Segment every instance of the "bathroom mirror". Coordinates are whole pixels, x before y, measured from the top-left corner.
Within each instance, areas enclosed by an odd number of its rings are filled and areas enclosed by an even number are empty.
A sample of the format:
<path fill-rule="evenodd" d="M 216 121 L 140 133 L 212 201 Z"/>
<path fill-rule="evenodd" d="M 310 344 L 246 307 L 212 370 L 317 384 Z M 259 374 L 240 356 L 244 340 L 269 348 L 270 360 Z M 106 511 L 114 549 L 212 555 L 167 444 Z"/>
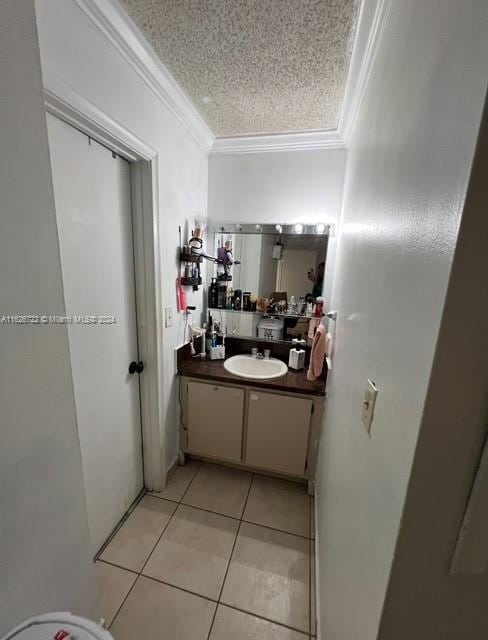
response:
<path fill-rule="evenodd" d="M 210 267 L 207 280 L 208 290 L 208 307 L 214 322 L 218 322 L 226 334 L 270 340 L 291 341 L 295 336 L 307 339 L 310 319 L 314 312 L 317 298 L 322 295 L 327 253 L 328 229 L 325 225 L 223 225 L 214 232 L 213 255 L 218 258 L 218 263 Z"/>

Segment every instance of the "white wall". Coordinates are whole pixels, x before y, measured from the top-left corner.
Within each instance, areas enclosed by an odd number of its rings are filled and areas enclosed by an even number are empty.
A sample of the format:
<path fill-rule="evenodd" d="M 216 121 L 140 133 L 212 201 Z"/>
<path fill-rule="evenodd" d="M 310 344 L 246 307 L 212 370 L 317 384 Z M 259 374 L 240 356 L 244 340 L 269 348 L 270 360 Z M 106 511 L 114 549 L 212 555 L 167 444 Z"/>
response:
<path fill-rule="evenodd" d="M 336 222 L 340 211 L 345 155 L 345 149 L 326 149 L 322 150 L 290 151 L 227 155 L 211 155 L 209 163 L 209 217 L 214 221 L 237 221 L 242 223 L 261 222 Z"/>
<path fill-rule="evenodd" d="M 22 619 L 43 612 L 57 610 L 69 610 L 87 616 L 94 616 L 96 595 L 85 505 L 68 346 L 67 326 L 61 325 L 11 325 L 1 323 L 0 331 L 0 637 Z M 0 186 L 1 200 L 0 267 L 1 315 L 28 314 L 65 314 L 61 271 L 42 91 L 40 65 L 33 0 L 3 0 L 0 4 L 0 126 L 3 135 L 0 150 Z"/>
<path fill-rule="evenodd" d="M 476 0 L 460 3 L 456 0 L 393 0 L 386 2 L 389 11 L 348 153 L 341 231 L 339 239 L 332 304 L 338 311 L 334 366 L 329 375 L 329 395 L 325 437 L 322 442 L 317 486 L 321 637 L 330 640 L 373 640 L 377 634 L 423 408 L 486 85 L 488 68 L 486 41 L 488 22 L 486 3 Z M 379 390 L 371 439 L 367 436 L 360 419 L 364 390 L 369 377 L 375 381 Z"/>
<path fill-rule="evenodd" d="M 488 567 L 486 529 L 481 523 L 482 513 L 486 523 L 488 503 L 480 497 L 477 507 L 470 512 L 478 514 L 477 527 L 473 517 L 464 524 L 463 519 L 487 437 L 488 395 L 488 270 L 486 264 L 488 241 L 488 102 L 485 110 L 460 228 L 424 411 L 390 580 L 379 635 L 379 640 L 460 640 L 485 640 L 488 636 Z M 464 533 L 462 546 L 457 548 L 456 563 L 451 567 L 456 541 Z M 480 472 L 477 478 L 480 495 L 488 481 Z M 460 348 L 453 348 L 460 334 L 460 327 L 463 333 Z"/>
<path fill-rule="evenodd" d="M 212 225 L 218 222 L 254 223 L 293 222 L 301 221 L 310 223 L 321 222 L 337 224 L 340 216 L 346 154 L 345 149 L 325 149 L 321 150 L 291 151 L 209 156 L 208 215 Z M 330 238 L 324 289 L 325 300 L 330 300 L 335 256 L 335 237 Z"/>
<path fill-rule="evenodd" d="M 106 113 L 158 152 L 159 160 L 159 224 L 162 255 L 162 305 L 176 307 L 176 279 L 178 275 L 177 250 L 179 245 L 178 224 L 186 234 L 192 228 L 195 216 L 206 216 L 208 166 L 208 156 L 162 102 L 158 100 L 129 65 L 99 33 L 72 0 L 40 0 L 36 3 L 42 67 L 58 76 Z M 175 313 L 174 326 L 165 330 L 163 338 L 164 348 L 162 397 L 164 416 L 163 448 L 166 464 L 170 465 L 175 460 L 178 444 L 174 348 L 184 341 L 184 317 Z M 201 289 L 196 295 L 189 293 L 188 304 L 197 306 L 197 313 L 202 310 L 203 293 Z"/>

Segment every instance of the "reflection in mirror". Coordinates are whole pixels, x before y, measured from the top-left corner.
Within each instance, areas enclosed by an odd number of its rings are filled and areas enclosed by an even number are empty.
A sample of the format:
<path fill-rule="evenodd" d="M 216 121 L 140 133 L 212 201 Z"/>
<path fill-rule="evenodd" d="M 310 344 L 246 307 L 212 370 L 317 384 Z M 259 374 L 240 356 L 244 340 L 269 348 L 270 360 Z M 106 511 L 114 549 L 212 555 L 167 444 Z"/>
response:
<path fill-rule="evenodd" d="M 323 305 L 322 290 L 324 281 L 328 236 L 319 234 L 277 234 L 216 232 L 214 254 L 219 260 L 211 277 L 209 288 L 208 303 L 214 322 L 219 322 L 222 330 L 229 334 L 277 340 L 291 340 L 295 338 L 306 338 L 309 334 L 310 319 L 321 318 Z"/>

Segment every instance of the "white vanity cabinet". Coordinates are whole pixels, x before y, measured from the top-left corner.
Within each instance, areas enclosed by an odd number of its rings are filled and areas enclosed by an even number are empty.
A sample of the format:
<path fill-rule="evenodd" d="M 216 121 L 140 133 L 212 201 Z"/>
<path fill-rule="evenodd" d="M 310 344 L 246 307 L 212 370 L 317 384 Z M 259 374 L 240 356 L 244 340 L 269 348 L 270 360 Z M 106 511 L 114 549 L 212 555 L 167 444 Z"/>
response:
<path fill-rule="evenodd" d="M 193 453 L 235 462 L 241 462 L 242 456 L 242 441 L 244 410 L 244 389 L 192 381 L 187 382 L 187 414 L 188 448 Z"/>
<path fill-rule="evenodd" d="M 247 465 L 281 473 L 304 476 L 306 465 L 310 423 L 312 412 L 313 404 L 311 399 L 284 395 L 253 390 L 249 390 L 249 398 L 247 418 L 247 432 L 244 461 Z"/>
<path fill-rule="evenodd" d="M 295 478 L 313 479 L 318 441 L 320 437 L 321 419 L 324 400 L 323 396 L 302 395 L 289 392 L 272 391 L 260 387 L 214 382 L 210 379 L 196 379 L 183 376 L 181 380 L 182 421 L 181 444 L 183 451 L 195 456 L 234 464 L 243 467 Z"/>

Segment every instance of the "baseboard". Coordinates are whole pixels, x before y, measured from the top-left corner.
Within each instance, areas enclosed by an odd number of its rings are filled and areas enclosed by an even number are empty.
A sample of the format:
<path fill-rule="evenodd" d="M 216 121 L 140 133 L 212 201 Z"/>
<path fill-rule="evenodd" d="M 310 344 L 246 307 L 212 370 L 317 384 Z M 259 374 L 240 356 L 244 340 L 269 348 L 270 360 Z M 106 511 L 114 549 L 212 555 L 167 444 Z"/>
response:
<path fill-rule="evenodd" d="M 318 515 L 318 511 L 319 497 L 317 493 L 317 487 L 316 487 L 314 503 L 314 532 L 315 562 L 315 590 L 316 604 L 315 608 L 317 624 L 317 640 L 321 640 L 322 636 L 321 629 L 321 616 L 320 607 L 321 601 L 319 584 L 320 586 L 319 571 L 319 554 Z"/>

